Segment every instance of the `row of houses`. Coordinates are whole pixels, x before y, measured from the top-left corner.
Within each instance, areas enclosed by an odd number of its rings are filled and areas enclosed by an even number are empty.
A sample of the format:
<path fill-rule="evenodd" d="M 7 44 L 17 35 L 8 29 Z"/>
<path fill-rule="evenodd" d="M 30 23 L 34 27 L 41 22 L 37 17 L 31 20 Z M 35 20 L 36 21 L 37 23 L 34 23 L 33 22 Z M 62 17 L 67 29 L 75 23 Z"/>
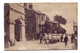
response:
<path fill-rule="evenodd" d="M 42 25 L 46 22 L 44 21 L 48 21 L 49 19 L 47 15 L 38 10 L 37 11 L 33 9 L 33 7 L 32 3 L 4 3 L 4 31 L 5 35 L 4 33 L 5 37 L 4 35 L 5 42 L 5 46 L 8 45 L 8 41 L 9 42 L 13 43 L 10 45 L 16 45 L 14 44 L 16 40 L 17 43 L 17 41 L 21 41 L 26 42 L 24 41 L 29 40 L 35 38 L 36 40 L 36 35 L 42 31 L 42 30 L 39 25 L 43 26 Z"/>

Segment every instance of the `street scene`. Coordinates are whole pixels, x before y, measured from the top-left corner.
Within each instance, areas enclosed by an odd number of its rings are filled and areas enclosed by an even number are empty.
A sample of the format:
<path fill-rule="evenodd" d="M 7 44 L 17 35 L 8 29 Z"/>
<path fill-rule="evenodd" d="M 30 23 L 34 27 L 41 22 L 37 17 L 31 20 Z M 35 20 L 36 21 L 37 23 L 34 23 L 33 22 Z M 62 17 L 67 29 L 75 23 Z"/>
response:
<path fill-rule="evenodd" d="M 23 42 L 17 42 L 16 45 L 8 48 L 5 48 L 5 50 L 12 50 L 13 51 L 19 50 L 19 51 L 21 50 L 22 51 L 22 50 L 38 50 L 39 51 L 39 50 L 75 50 L 75 45 L 74 44 L 70 42 L 70 40 L 68 41 L 68 45 L 66 47 L 65 45 L 64 42 L 58 42 L 58 43 L 54 43 L 54 44 L 39 44 L 39 40 L 28 41 L 24 43 Z M 70 38 L 69 38 L 70 39 Z"/>
<path fill-rule="evenodd" d="M 4 50 L 7 51 L 14 51 L 19 50 L 17 51 L 32 50 L 77 50 L 78 46 L 78 22 L 77 22 L 78 13 L 77 11 L 78 5 L 75 1 L 74 3 L 4 3 Z"/>

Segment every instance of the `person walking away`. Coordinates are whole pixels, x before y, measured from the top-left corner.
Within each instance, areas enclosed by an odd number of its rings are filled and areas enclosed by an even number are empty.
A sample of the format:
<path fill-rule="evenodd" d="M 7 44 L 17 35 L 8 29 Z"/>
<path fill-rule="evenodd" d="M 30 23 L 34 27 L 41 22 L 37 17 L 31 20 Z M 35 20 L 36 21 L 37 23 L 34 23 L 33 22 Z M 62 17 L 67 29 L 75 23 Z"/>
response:
<path fill-rule="evenodd" d="M 63 35 L 61 35 L 61 43 L 63 39 Z"/>
<path fill-rule="evenodd" d="M 74 37 L 73 33 L 71 36 L 71 43 L 73 43 Z"/>
<path fill-rule="evenodd" d="M 40 36 L 40 43 L 38 44 L 41 44 L 43 39 L 43 37 L 41 33 Z"/>
<path fill-rule="evenodd" d="M 64 39 L 65 45 L 66 47 L 67 45 L 68 39 L 67 34 Z"/>

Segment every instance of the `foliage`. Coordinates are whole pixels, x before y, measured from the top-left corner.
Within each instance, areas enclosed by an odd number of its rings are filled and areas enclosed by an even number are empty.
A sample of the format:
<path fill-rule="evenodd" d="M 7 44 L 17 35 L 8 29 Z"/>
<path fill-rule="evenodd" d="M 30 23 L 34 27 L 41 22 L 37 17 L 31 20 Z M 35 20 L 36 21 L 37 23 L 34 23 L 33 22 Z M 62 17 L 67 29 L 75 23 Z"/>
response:
<path fill-rule="evenodd" d="M 52 32 L 52 29 L 53 27 L 51 22 L 46 21 L 45 24 L 45 32 L 50 33 L 48 32 Z"/>
<path fill-rule="evenodd" d="M 57 29 L 57 33 L 62 33 L 62 34 L 66 33 L 66 30 L 64 28 L 60 27 Z"/>
<path fill-rule="evenodd" d="M 67 22 L 67 20 L 61 16 L 57 15 L 55 17 L 54 15 L 54 20 L 58 22 L 58 24 L 66 24 Z"/>

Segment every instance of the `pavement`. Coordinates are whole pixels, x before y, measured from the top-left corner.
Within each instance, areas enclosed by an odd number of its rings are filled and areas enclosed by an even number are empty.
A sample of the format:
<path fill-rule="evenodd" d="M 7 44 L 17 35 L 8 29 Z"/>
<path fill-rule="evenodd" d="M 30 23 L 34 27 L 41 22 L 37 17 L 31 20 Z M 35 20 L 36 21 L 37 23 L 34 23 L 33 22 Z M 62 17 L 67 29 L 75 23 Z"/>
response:
<path fill-rule="evenodd" d="M 35 40 L 33 41 L 20 42 L 17 42 L 15 46 L 10 47 L 6 48 L 3 48 L 7 51 L 10 51 L 15 50 L 13 51 L 20 50 L 20 51 L 23 50 L 70 50 L 74 49 L 74 44 L 69 42 L 68 41 L 68 45 L 66 47 L 64 43 L 65 42 L 60 42 L 52 44 L 39 44 L 39 40 Z"/>
<path fill-rule="evenodd" d="M 9 48 L 4 48 L 4 50 L 9 51 L 15 50 L 13 51 L 17 50 L 21 50 L 19 51 L 24 50 L 74 50 L 75 49 L 75 45 L 72 43 L 71 42 L 70 38 L 72 37 L 68 36 L 68 40 L 69 38 L 67 46 L 65 46 L 64 42 L 59 42 L 51 44 L 39 44 L 39 40 L 35 40 L 22 42 L 16 42 L 15 46 L 7 47 Z"/>

